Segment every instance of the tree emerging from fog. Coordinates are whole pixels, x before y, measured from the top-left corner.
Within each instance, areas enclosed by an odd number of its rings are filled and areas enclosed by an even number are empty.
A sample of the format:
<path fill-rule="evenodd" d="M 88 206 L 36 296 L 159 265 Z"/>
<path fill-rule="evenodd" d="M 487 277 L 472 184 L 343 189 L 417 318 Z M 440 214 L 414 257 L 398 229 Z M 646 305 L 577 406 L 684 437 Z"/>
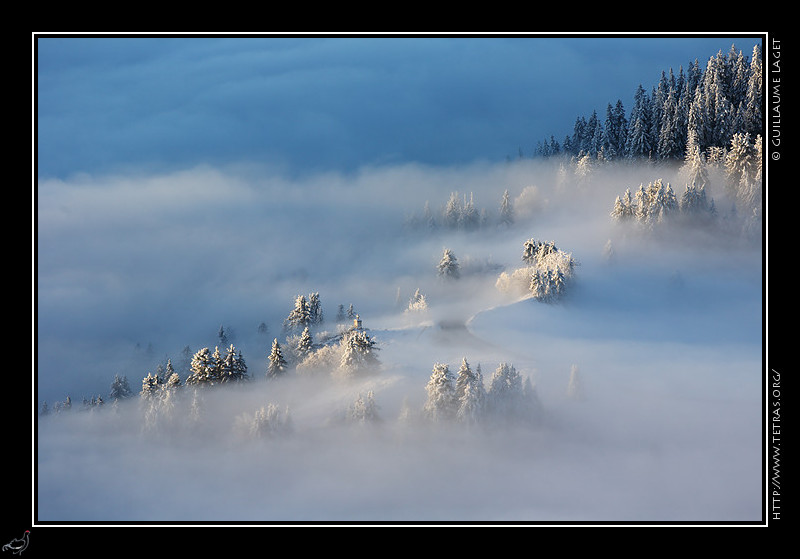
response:
<path fill-rule="evenodd" d="M 529 297 L 546 302 L 554 302 L 560 299 L 568 289 L 568 285 L 573 279 L 576 262 L 571 253 L 560 250 L 552 241 L 539 241 L 535 239 L 524 241 L 522 259 L 526 265 L 511 272 L 502 272 L 495 283 L 496 288 L 503 292 Z"/>
<path fill-rule="evenodd" d="M 419 287 L 415 292 L 410 299 L 408 304 L 406 308 L 406 312 L 411 313 L 422 313 L 428 310 L 428 306 L 426 296 L 421 293 Z"/>
<path fill-rule="evenodd" d="M 287 372 L 288 364 L 284 357 L 282 349 L 278 340 L 274 338 L 268 358 L 268 365 L 266 375 L 267 379 L 275 379 L 281 377 Z"/>
<path fill-rule="evenodd" d="M 479 364 L 474 372 L 465 357 L 463 359 L 460 367 L 456 374 L 455 385 L 455 397 L 458 404 L 456 415 L 458 421 L 470 424 L 478 423 L 485 412 L 486 400 L 487 396 Z"/>
<path fill-rule="evenodd" d="M 489 427 L 501 423 L 533 424 L 541 418 L 542 407 L 533 384 L 528 376 L 523 378 L 513 365 L 501 362 L 490 378 L 487 389 L 479 365 L 473 370 L 465 357 L 455 375 L 447 363 L 436 363 L 425 388 L 427 397 L 422 409 L 422 417 L 429 422 L 453 422 L 465 424 L 469 426 L 482 425 Z"/>
<path fill-rule="evenodd" d="M 336 376 L 343 378 L 354 378 L 376 372 L 380 366 L 380 361 L 377 356 L 377 350 L 376 343 L 367 332 L 360 328 L 355 328 L 343 335 L 341 342 L 341 358 Z"/>
<path fill-rule="evenodd" d="M 456 398 L 455 381 L 455 377 L 450 370 L 448 364 L 436 363 L 426 386 L 427 399 L 424 405 L 423 410 L 426 418 L 432 421 L 445 421 L 454 418 L 458 408 L 458 403 Z"/>
<path fill-rule="evenodd" d="M 288 407 L 282 407 L 275 403 L 271 403 L 261 407 L 252 414 L 242 414 L 237 417 L 234 429 L 240 436 L 246 439 L 263 439 L 275 437 L 281 435 L 289 435 L 293 430 L 293 424 L 290 411 Z"/>
<path fill-rule="evenodd" d="M 208 347 L 201 348 L 193 357 L 190 366 L 190 372 L 185 381 L 186 385 L 211 386 L 224 383 L 243 381 L 248 379 L 247 367 L 243 355 L 231 343 L 225 351 L 224 357 L 217 346 L 211 354 Z"/>
<path fill-rule="evenodd" d="M 112 401 L 126 399 L 132 396 L 133 394 L 126 376 L 117 374 L 112 382 L 109 395 Z"/>
<path fill-rule="evenodd" d="M 628 188 L 623 195 L 617 197 L 610 214 L 613 220 L 620 223 L 637 223 L 649 229 L 653 229 L 661 225 L 679 220 L 683 225 L 713 225 L 717 216 L 717 210 L 713 198 L 708 197 L 705 185 L 687 184 L 679 199 L 669 183 L 664 184 L 661 178 L 645 186 L 641 183 L 633 196 Z"/>
<path fill-rule="evenodd" d="M 442 256 L 437 266 L 437 272 L 439 277 L 447 279 L 458 279 L 460 276 L 460 266 L 454 253 L 449 249 L 445 248 Z"/>
<path fill-rule="evenodd" d="M 356 399 L 349 407 L 347 413 L 347 417 L 348 421 L 359 424 L 370 424 L 380 422 L 380 417 L 378 413 L 378 406 L 376 402 L 374 391 L 370 390 L 365 394 L 359 393 Z"/>
<path fill-rule="evenodd" d="M 514 223 L 514 208 L 507 188 L 502 195 L 497 210 L 489 210 L 480 207 L 476 204 L 473 193 L 463 195 L 456 191 L 452 192 L 447 200 L 438 212 L 433 210 L 429 200 L 424 203 L 421 215 L 412 215 L 406 219 L 406 227 L 410 230 L 428 233 L 438 233 L 459 231 L 464 232 L 484 231 L 488 228 L 507 227 Z"/>

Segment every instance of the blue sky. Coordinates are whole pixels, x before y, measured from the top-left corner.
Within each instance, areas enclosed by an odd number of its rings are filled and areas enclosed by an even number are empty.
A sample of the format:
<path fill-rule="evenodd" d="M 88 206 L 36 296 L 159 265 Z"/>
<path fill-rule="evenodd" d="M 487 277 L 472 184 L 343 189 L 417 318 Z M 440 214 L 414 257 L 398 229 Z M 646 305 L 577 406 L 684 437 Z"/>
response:
<path fill-rule="evenodd" d="M 748 56 L 759 39 L 716 35 L 703 37 L 487 37 L 363 38 L 325 37 L 40 37 L 37 41 L 37 161 L 39 178 L 65 178 L 78 173 L 117 173 L 180 169 L 200 164 L 216 165 L 242 161 L 265 163 L 290 174 L 335 170 L 349 171 L 364 165 L 382 165 L 411 161 L 434 165 L 451 165 L 479 160 L 500 161 L 520 149 L 530 154 L 538 141 L 552 134 L 560 141 L 571 131 L 575 120 L 620 99 L 629 111 L 637 84 L 650 88 L 664 69 L 685 67 L 696 58 L 703 66 L 718 50 L 728 51 L 733 43 Z"/>

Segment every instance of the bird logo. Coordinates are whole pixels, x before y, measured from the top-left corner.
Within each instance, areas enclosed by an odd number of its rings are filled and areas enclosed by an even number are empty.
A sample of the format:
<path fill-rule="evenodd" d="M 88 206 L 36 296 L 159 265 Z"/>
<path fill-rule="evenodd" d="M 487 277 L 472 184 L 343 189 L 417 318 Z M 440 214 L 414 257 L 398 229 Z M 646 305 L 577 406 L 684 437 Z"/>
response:
<path fill-rule="evenodd" d="M 3 546 L 3 551 L 10 551 L 14 554 L 20 554 L 27 548 L 29 541 L 29 537 L 30 531 L 26 530 L 22 538 L 16 538 L 11 541 Z"/>

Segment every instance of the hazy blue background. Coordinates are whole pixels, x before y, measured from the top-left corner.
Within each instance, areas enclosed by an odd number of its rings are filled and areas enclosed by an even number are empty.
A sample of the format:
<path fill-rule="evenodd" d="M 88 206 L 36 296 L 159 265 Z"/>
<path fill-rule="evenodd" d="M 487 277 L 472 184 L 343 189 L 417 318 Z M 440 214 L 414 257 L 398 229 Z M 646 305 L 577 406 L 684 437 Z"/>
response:
<path fill-rule="evenodd" d="M 76 38 L 40 38 L 37 42 L 37 167 L 40 178 L 136 169 L 165 170 L 203 163 L 216 164 L 245 160 L 273 164 L 282 172 L 293 174 L 321 170 L 351 170 L 363 164 L 384 164 L 411 161 L 434 164 L 456 164 L 482 159 L 498 161 L 521 150 L 529 155 L 540 140 L 553 134 L 560 143 L 579 115 L 588 116 L 594 109 L 603 117 L 607 103 L 621 99 L 629 112 L 636 87 L 641 83 L 648 91 L 657 81 L 662 70 L 685 68 L 696 58 L 702 66 L 720 50 L 727 53 L 733 43 L 749 57 L 758 38 L 708 37 L 374 38 L 221 38 Z"/>

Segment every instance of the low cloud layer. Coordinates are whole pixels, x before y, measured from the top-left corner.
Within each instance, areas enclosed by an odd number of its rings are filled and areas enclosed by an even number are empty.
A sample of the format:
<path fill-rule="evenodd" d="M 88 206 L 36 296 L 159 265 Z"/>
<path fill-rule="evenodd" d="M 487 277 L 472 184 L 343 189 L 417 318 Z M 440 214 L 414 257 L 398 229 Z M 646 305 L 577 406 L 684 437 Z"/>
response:
<path fill-rule="evenodd" d="M 676 245 L 669 230 L 654 238 L 613 224 L 608 216 L 616 193 L 667 169 L 597 173 L 591 189 L 564 180 L 558 167 L 522 162 L 512 165 L 435 168 L 412 165 L 366 169 L 356 174 L 321 174 L 299 181 L 247 168 L 198 167 L 170 174 L 42 182 L 38 195 L 38 402 L 72 398 L 75 413 L 52 415 L 38 422 L 38 518 L 56 521 L 413 521 L 740 520 L 760 517 L 760 436 L 761 278 L 759 245 L 716 239 Z M 115 374 L 125 374 L 137 393 L 142 378 L 168 356 L 176 361 L 183 346 L 213 346 L 223 324 L 245 356 L 253 379 L 250 388 L 211 390 L 204 405 L 213 422 L 199 439 L 176 428 L 168 438 L 148 436 L 138 399 L 81 413 L 81 397 L 105 396 Z M 276 385 L 265 381 L 266 355 L 297 295 L 319 291 L 330 330 L 339 304 L 352 304 L 378 342 L 381 373 L 353 384 L 295 379 Z M 465 356 L 487 379 L 501 362 L 508 361 L 534 382 L 548 419 L 534 428 L 466 431 L 449 427 L 430 428 L 398 421 L 406 405 L 419 410 L 434 362 L 449 363 L 454 370 Z M 571 296 L 556 304 L 511 299 L 494 287 L 498 272 L 519 267 L 523 241 L 529 238 L 551 239 L 579 261 Z M 494 219 L 506 188 L 520 209 L 512 227 L 488 226 L 477 232 L 439 230 L 434 234 L 408 226 L 426 203 L 440 209 L 453 191 L 467 194 Z M 291 408 L 293 435 L 261 442 L 237 439 L 236 422 L 271 402 Z M 358 396 L 373 390 L 383 423 L 372 429 L 351 429 L 331 421 Z M 446 284 L 435 272 L 444 247 L 452 248 L 463 266 L 460 280 Z M 403 311 L 415 288 L 427 294 L 428 313 L 417 317 Z M 572 366 L 579 367 L 585 399 L 576 402 L 566 396 Z M 603 252 L 610 238 L 617 250 L 613 262 Z"/>

